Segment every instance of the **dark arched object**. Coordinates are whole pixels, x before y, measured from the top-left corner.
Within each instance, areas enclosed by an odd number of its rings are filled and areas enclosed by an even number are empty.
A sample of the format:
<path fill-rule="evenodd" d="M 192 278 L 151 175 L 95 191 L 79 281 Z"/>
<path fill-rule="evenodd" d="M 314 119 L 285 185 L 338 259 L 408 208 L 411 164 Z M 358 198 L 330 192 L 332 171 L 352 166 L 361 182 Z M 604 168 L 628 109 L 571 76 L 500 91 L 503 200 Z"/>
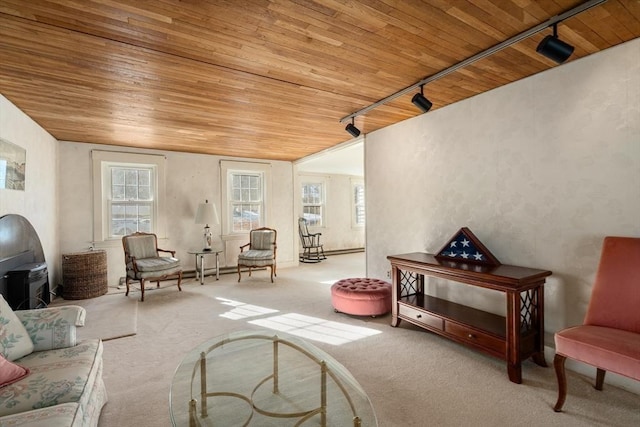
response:
<path fill-rule="evenodd" d="M 9 301 L 9 294 L 7 280 L 7 272 L 29 263 L 44 263 L 45 259 L 44 254 L 40 240 L 35 230 L 28 220 L 21 215 L 13 214 L 8 214 L 0 217 L 0 293 L 4 296 L 5 300 Z"/>

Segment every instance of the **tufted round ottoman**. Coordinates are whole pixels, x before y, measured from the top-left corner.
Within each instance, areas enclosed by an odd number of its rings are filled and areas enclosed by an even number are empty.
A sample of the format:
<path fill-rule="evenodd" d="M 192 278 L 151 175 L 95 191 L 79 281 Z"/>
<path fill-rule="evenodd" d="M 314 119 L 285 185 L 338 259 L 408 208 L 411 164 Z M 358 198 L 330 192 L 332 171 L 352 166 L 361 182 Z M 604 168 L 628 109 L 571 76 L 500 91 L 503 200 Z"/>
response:
<path fill-rule="evenodd" d="M 355 315 L 362 315 L 373 316 L 385 314 L 391 310 L 391 284 L 378 279 L 364 278 L 347 278 L 339 281 L 333 284 L 331 288 L 332 303 L 335 311 Z"/>

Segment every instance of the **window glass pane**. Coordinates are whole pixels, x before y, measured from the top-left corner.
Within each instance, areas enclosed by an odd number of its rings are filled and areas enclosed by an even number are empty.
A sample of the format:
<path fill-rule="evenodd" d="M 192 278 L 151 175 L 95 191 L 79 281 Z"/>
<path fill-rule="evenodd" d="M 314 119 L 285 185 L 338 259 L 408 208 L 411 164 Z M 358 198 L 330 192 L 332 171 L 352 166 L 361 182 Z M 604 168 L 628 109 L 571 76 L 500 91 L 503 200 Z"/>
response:
<path fill-rule="evenodd" d="M 126 185 L 125 190 L 125 199 L 128 200 L 137 200 L 138 198 L 138 189 L 137 185 Z"/>
<path fill-rule="evenodd" d="M 151 200 L 151 191 L 150 187 L 146 186 L 140 186 L 138 190 L 138 196 L 139 200 Z"/>
<path fill-rule="evenodd" d="M 138 175 L 137 170 L 127 169 L 125 172 L 125 181 L 126 185 L 133 185 L 137 186 L 138 182 Z"/>
<path fill-rule="evenodd" d="M 365 190 L 363 184 L 358 184 L 353 186 L 354 190 L 355 220 L 356 225 L 365 225 Z"/>
<path fill-rule="evenodd" d="M 125 174 L 123 169 L 112 168 L 111 172 L 112 176 L 112 184 L 115 185 L 124 185 L 125 181 L 124 176 L 125 178 Z"/>
<path fill-rule="evenodd" d="M 125 189 L 124 185 L 113 185 L 112 188 L 112 200 L 121 201 L 119 200 L 124 200 L 125 194 Z"/>
<path fill-rule="evenodd" d="M 150 174 L 150 170 L 139 170 L 138 173 L 139 182 L 138 182 L 140 186 L 150 186 L 151 184 Z"/>
<path fill-rule="evenodd" d="M 309 226 L 323 226 L 323 216 L 324 198 L 323 193 L 324 183 L 307 183 L 302 185 L 302 203 L 303 217 L 306 219 Z"/>

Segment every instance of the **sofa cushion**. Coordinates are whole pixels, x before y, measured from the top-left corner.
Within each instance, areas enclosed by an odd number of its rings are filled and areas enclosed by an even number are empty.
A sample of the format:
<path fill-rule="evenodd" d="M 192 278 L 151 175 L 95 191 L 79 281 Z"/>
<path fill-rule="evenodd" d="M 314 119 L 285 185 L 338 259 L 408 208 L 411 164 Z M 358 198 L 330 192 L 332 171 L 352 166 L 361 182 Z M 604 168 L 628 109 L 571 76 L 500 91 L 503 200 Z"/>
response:
<path fill-rule="evenodd" d="M 247 265 L 260 267 L 261 266 L 268 266 L 274 264 L 274 255 L 273 251 L 269 250 L 248 250 L 248 251 L 240 253 L 238 257 L 238 263 L 242 265 Z"/>
<path fill-rule="evenodd" d="M 171 257 L 156 257 L 154 258 L 148 258 L 140 259 L 136 260 L 136 265 L 139 272 L 153 272 L 162 271 L 178 267 L 180 267 L 180 262 L 178 259 Z"/>
<path fill-rule="evenodd" d="M 81 408 L 86 408 L 95 382 L 100 380 L 102 365 L 102 342 L 96 339 L 84 341 L 74 347 L 39 352 L 35 352 L 21 359 L 20 364 L 30 369 L 31 375 L 0 390 L 0 416 L 8 415 L 70 402 L 78 402 Z"/>
<path fill-rule="evenodd" d="M 0 294 L 0 352 L 8 361 L 14 361 L 24 356 L 31 354 L 34 350 L 34 346 L 27 331 L 22 323 L 5 300 Z"/>
<path fill-rule="evenodd" d="M 86 310 L 79 306 L 69 305 L 71 306 L 51 307 L 46 309 L 20 310 L 15 313 L 25 327 L 34 345 L 34 351 L 40 351 L 68 347 L 76 346 L 76 327 L 84 325 L 86 314 Z"/>
<path fill-rule="evenodd" d="M 21 379 L 29 374 L 29 369 L 23 367 L 15 364 L 7 360 L 0 354 L 0 388 L 13 383 Z"/>
<path fill-rule="evenodd" d="M 0 425 L 3 427 L 45 427 L 60 426 L 79 427 L 84 425 L 82 414 L 78 403 L 66 403 L 58 405 L 6 416 L 0 419 Z"/>

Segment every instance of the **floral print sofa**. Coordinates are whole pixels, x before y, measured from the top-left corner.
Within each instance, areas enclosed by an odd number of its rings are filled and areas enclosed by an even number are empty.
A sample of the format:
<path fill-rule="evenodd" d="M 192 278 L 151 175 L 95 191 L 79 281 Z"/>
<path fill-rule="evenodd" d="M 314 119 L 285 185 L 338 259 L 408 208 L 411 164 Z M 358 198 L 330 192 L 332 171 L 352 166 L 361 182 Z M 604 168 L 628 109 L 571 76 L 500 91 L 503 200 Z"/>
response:
<path fill-rule="evenodd" d="M 103 365 L 102 359 L 103 345 L 99 339 L 76 342 L 76 327 L 84 325 L 86 311 L 80 306 L 69 306 L 31 310 L 13 311 L 0 295 L 0 427 L 27 426 L 31 427 L 60 426 L 97 426 L 101 410 L 108 399 L 102 377 Z"/>

